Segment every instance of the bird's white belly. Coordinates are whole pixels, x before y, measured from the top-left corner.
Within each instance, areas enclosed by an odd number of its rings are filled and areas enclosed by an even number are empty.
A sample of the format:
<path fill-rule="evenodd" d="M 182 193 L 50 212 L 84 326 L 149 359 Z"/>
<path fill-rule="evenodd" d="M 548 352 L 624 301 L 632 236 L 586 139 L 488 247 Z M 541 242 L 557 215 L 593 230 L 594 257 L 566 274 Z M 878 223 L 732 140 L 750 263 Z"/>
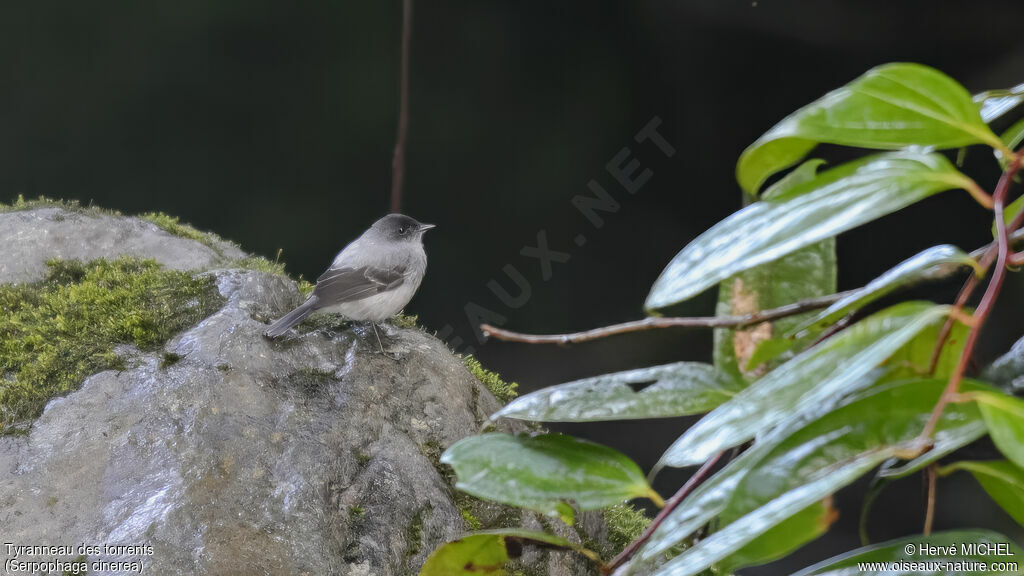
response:
<path fill-rule="evenodd" d="M 402 310 L 409 302 L 417 289 L 419 282 L 406 282 L 395 289 L 377 294 L 358 300 L 321 308 L 317 310 L 332 313 L 339 313 L 352 320 L 361 321 L 381 322 L 390 318 Z"/>

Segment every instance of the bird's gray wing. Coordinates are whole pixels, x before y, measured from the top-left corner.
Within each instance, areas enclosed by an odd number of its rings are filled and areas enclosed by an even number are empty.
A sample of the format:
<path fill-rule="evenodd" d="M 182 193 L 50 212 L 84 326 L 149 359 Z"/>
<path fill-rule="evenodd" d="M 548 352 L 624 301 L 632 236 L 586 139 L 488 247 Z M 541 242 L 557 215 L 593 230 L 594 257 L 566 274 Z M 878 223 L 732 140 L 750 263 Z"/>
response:
<path fill-rule="evenodd" d="M 405 266 L 389 268 L 361 267 L 347 267 L 331 268 L 318 278 L 313 294 L 317 297 L 320 306 L 328 306 L 362 299 L 383 292 L 395 289 L 404 282 L 406 275 Z"/>

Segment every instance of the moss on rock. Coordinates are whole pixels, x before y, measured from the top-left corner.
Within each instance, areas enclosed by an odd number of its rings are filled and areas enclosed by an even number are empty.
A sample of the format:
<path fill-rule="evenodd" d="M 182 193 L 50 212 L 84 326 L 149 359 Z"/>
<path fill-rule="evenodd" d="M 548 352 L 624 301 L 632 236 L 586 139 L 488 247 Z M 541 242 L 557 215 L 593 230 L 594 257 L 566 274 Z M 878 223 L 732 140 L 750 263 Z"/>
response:
<path fill-rule="evenodd" d="M 514 382 L 509 383 L 504 381 L 498 373 L 485 369 L 477 359 L 471 355 L 463 356 L 463 362 L 469 372 L 475 376 L 483 385 L 487 387 L 498 400 L 504 404 L 509 402 L 518 396 L 518 384 Z"/>
<path fill-rule="evenodd" d="M 151 212 L 140 215 L 139 217 L 154 224 L 158 227 L 173 235 L 200 242 L 209 246 L 213 244 L 213 239 L 212 235 L 204 233 L 189 225 L 181 223 L 178 217 L 171 216 L 161 212 Z"/>
<path fill-rule="evenodd" d="M 399 313 L 391 319 L 391 323 L 398 328 L 411 329 L 418 327 L 418 315 L 407 315 L 403 313 Z"/>
<path fill-rule="evenodd" d="M 26 200 L 23 195 L 18 195 L 14 201 L 9 204 L 0 203 L 0 213 L 5 212 L 14 212 L 31 210 L 43 208 L 60 208 L 70 212 L 100 215 L 98 214 L 121 215 L 117 211 L 91 206 L 82 206 L 77 200 L 63 200 L 51 199 L 44 196 L 40 196 L 36 199 Z"/>
<path fill-rule="evenodd" d="M 651 518 L 629 503 L 614 505 L 604 510 L 603 514 L 608 530 L 608 541 L 612 548 L 610 552 L 613 556 L 620 552 L 630 543 L 641 535 L 651 523 Z"/>
<path fill-rule="evenodd" d="M 101 259 L 84 264 L 76 261 L 50 260 L 46 279 L 38 283 L 0 286 L 0 433 L 16 432 L 17 424 L 36 418 L 50 398 L 75 390 L 87 376 L 104 370 L 124 368 L 124 360 L 114 352 L 117 344 L 130 344 L 145 350 L 157 349 L 174 334 L 208 316 L 223 304 L 212 277 L 165 269 L 155 261 L 123 257 L 112 261 Z"/>

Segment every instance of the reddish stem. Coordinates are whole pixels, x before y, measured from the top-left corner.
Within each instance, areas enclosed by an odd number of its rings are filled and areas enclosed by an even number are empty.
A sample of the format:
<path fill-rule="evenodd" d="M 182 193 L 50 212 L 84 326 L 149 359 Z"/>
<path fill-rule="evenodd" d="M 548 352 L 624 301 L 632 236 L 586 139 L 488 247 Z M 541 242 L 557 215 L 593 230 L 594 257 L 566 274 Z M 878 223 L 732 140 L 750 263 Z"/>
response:
<path fill-rule="evenodd" d="M 930 361 L 928 373 L 934 375 L 940 359 L 942 350 L 950 335 L 953 325 L 956 321 L 955 314 L 950 314 L 939 333 Z M 954 312 L 960 312 L 964 307 L 983 277 L 973 273 L 964 284 L 954 304 Z M 993 259 L 996 253 L 996 245 L 992 244 L 992 250 L 986 252 L 979 265 L 986 275 L 991 263 L 988 257 L 991 253 Z"/>
<path fill-rule="evenodd" d="M 606 566 L 602 570 L 602 574 L 610 574 L 632 557 L 642 544 L 646 542 L 669 514 L 695 489 L 705 480 L 724 452 L 720 452 L 706 461 L 668 501 L 655 517 L 649 526 L 638 538 L 633 541 L 617 556 Z"/>
<path fill-rule="evenodd" d="M 1006 266 L 1009 254 L 1009 231 L 1004 219 L 1005 201 L 1016 173 L 1020 168 L 1024 154 L 1018 154 L 999 180 L 993 196 L 997 249 L 996 266 L 991 279 L 973 317 L 974 321 L 970 328 L 963 351 L 946 388 L 940 397 L 918 440 L 922 447 L 928 445 L 940 418 L 946 406 L 957 393 L 964 374 L 969 363 L 981 331 L 993 307 L 1001 289 L 1006 273 Z M 1015 222 L 1021 218 L 1015 218 Z"/>

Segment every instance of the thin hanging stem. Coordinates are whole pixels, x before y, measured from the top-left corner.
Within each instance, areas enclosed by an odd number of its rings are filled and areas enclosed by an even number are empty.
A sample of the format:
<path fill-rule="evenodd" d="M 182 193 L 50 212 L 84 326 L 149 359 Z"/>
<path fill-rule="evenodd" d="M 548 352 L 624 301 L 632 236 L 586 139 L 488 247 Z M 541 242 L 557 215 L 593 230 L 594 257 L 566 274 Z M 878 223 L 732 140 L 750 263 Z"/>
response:
<path fill-rule="evenodd" d="M 413 4 L 412 0 L 403 0 L 403 16 L 399 92 L 399 114 L 396 139 L 392 164 L 392 179 L 390 209 L 393 214 L 401 211 L 405 166 L 405 152 L 408 128 L 409 59 Z"/>
<path fill-rule="evenodd" d="M 926 506 L 926 511 L 923 529 L 923 535 L 928 536 L 932 533 L 934 518 L 937 486 L 936 481 L 937 476 L 936 465 L 933 461 L 925 470 L 926 481 L 927 485 Z"/>

